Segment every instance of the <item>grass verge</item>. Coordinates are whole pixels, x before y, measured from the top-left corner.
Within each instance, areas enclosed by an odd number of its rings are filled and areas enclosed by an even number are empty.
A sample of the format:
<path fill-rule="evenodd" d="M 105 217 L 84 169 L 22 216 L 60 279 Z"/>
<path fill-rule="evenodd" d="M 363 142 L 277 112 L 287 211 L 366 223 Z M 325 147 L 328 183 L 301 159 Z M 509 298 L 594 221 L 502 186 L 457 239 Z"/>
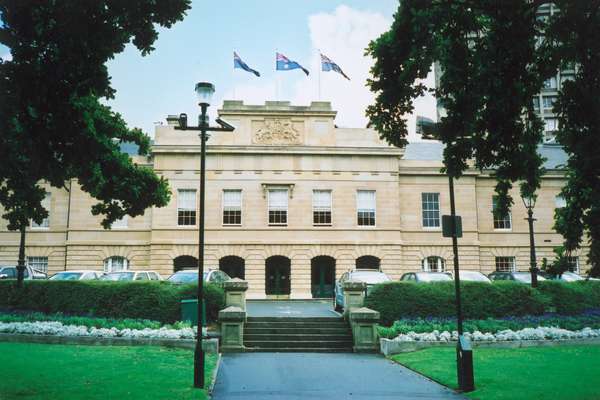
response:
<path fill-rule="evenodd" d="M 208 399 L 206 391 L 192 388 L 193 376 L 193 351 L 150 346 L 128 347 L 54 345 L 19 343 L 0 343 L 0 399 L 26 399 L 63 400 L 86 399 Z M 206 363 L 206 375 L 207 388 L 210 383 L 217 359 L 216 354 L 207 354 Z"/>
<path fill-rule="evenodd" d="M 476 391 L 467 394 L 468 398 L 481 400 L 552 399 L 589 400 L 600 398 L 600 382 L 597 378 L 600 374 L 600 346 L 561 346 L 557 347 L 536 347 L 512 349 L 477 348 L 473 351 Z M 435 380 L 456 390 L 456 367 L 455 360 L 456 354 L 454 348 L 431 348 L 420 351 L 395 355 L 391 359 Z"/>

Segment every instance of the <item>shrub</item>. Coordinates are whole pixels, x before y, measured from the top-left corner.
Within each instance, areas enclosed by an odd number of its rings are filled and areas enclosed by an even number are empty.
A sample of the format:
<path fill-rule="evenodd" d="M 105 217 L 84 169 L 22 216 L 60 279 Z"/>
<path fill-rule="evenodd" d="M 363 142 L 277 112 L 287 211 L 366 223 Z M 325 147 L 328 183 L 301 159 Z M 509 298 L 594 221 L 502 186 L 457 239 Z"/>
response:
<path fill-rule="evenodd" d="M 181 312 L 180 303 L 182 299 L 195 297 L 195 285 L 185 285 L 179 286 L 164 282 L 114 282 L 92 281 L 43 281 L 25 281 L 22 291 L 17 289 L 15 281 L 0 281 L 0 307 L 19 310 L 38 311 L 46 313 L 62 313 L 76 315 L 86 315 L 103 317 L 147 319 L 159 321 L 163 323 L 171 323 L 180 319 Z M 219 310 L 224 307 L 224 291 L 219 287 L 207 283 L 205 287 L 205 297 L 208 320 L 215 320 Z"/>
<path fill-rule="evenodd" d="M 405 282 L 391 282 L 375 286 L 366 300 L 366 306 L 380 312 L 382 324 L 389 325 L 402 318 L 419 317 L 448 317 L 455 316 L 454 282 L 439 282 L 424 284 Z M 465 318 L 478 318 L 499 317 L 513 315 L 517 316 L 542 314 L 549 303 L 548 297 L 526 285 L 512 282 L 497 282 L 491 285 L 486 283 L 472 282 L 462 282 L 461 287 L 463 311 Z"/>

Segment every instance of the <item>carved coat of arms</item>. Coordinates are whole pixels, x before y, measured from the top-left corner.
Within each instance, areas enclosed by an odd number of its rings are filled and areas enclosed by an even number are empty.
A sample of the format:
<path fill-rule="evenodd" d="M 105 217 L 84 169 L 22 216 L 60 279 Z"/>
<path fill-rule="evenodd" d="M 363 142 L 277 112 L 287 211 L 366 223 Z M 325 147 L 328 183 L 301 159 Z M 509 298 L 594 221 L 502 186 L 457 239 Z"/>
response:
<path fill-rule="evenodd" d="M 258 129 L 254 135 L 254 143 L 259 144 L 277 145 L 284 144 L 301 144 L 301 136 L 297 129 L 295 128 L 290 120 L 280 119 L 268 119 L 264 121 L 264 126 Z"/>

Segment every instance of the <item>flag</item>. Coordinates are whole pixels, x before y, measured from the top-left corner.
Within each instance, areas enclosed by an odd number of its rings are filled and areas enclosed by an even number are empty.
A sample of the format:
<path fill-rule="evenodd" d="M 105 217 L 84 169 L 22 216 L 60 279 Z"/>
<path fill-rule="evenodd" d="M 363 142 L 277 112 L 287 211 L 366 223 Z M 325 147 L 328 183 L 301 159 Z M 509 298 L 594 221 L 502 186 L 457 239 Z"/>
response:
<path fill-rule="evenodd" d="M 257 71 L 249 67 L 239 56 L 235 51 L 234 54 L 234 69 L 239 68 L 252 73 L 258 77 L 260 77 L 260 73 Z"/>
<path fill-rule="evenodd" d="M 323 54 L 320 54 L 321 57 L 322 71 L 329 71 L 333 70 L 333 71 L 337 72 L 347 79 L 350 80 L 350 79 L 342 70 L 337 64 Z"/>
<path fill-rule="evenodd" d="M 302 69 L 302 70 L 307 76 L 309 75 L 309 71 L 303 67 L 298 63 L 290 60 L 282 54 L 280 53 L 276 53 L 276 70 L 283 70 Z"/>

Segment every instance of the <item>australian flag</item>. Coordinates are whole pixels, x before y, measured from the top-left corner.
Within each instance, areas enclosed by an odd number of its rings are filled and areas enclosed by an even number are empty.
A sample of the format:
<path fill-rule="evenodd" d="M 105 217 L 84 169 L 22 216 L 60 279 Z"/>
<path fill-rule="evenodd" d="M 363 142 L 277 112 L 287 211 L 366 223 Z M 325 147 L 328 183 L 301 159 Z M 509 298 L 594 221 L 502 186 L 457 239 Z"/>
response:
<path fill-rule="evenodd" d="M 345 78 L 349 80 L 351 79 L 342 71 L 342 70 L 337 64 L 323 54 L 320 54 L 321 57 L 322 71 L 330 71 L 332 70 L 339 73 L 340 74 Z"/>
<path fill-rule="evenodd" d="M 249 67 L 239 56 L 235 51 L 234 54 L 234 69 L 239 68 L 252 73 L 258 77 L 260 77 L 260 73 L 257 71 Z"/>
<path fill-rule="evenodd" d="M 290 60 L 282 54 L 280 53 L 276 53 L 276 70 L 281 70 L 286 71 L 284 70 L 301 69 L 307 76 L 309 75 L 309 71 L 303 67 L 298 63 Z"/>

